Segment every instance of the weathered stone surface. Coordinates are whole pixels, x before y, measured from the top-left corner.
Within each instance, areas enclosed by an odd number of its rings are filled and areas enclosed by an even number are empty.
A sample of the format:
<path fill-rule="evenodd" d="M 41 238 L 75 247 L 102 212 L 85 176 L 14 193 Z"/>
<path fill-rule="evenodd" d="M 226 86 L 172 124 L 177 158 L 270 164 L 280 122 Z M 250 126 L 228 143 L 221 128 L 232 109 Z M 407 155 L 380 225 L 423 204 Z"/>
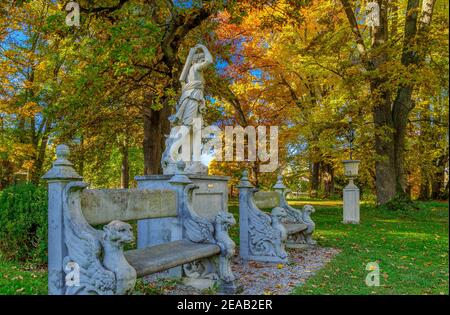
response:
<path fill-rule="evenodd" d="M 109 223 L 113 220 L 127 221 L 148 218 L 177 217 L 177 200 L 176 192 L 172 190 L 142 190 L 134 189 L 90 190 L 84 190 L 81 196 L 81 203 L 83 214 L 88 222 L 93 225 Z"/>
<path fill-rule="evenodd" d="M 353 184 L 353 180 L 343 189 L 343 223 L 360 224 L 360 205 L 359 201 L 360 197 L 360 192 L 357 186 Z"/>
<path fill-rule="evenodd" d="M 170 269 L 173 267 L 205 259 L 211 262 L 211 274 L 216 276 L 211 279 L 219 282 L 219 292 L 235 293 L 234 276 L 230 267 L 230 260 L 234 253 L 235 246 L 228 234 L 228 228 L 236 222 L 231 214 L 221 210 L 212 220 L 199 216 L 193 209 L 192 194 L 197 187 L 186 175 L 176 175 L 166 182 L 164 189 L 142 190 L 86 190 L 87 186 L 70 166 L 71 164 L 66 158 L 69 154 L 67 146 L 58 147 L 58 157 L 56 165 L 47 173 L 49 182 L 49 270 L 48 274 L 49 294 L 127 294 L 133 292 L 136 277 Z M 156 217 L 167 219 L 176 220 L 179 230 L 175 231 L 180 240 L 142 249 L 133 250 L 124 255 L 123 246 L 133 241 L 132 227 L 123 221 Z M 91 224 L 110 223 L 103 227 L 103 231 L 94 229 Z M 64 173 L 59 172 L 60 167 L 66 169 Z M 172 235 L 165 239 L 172 239 Z"/>
<path fill-rule="evenodd" d="M 358 187 L 354 183 L 354 179 L 358 176 L 358 171 L 360 160 L 343 160 L 344 168 L 344 175 L 349 178 L 349 183 L 343 190 L 343 223 L 360 224 L 360 192 Z"/>
<path fill-rule="evenodd" d="M 284 248 L 302 248 L 306 245 L 315 245 L 316 243 L 312 238 L 312 234 L 315 229 L 315 225 L 310 216 L 314 209 L 311 205 L 305 205 L 302 210 L 295 209 L 288 204 L 286 200 L 286 194 L 290 192 L 283 183 L 281 174 L 280 174 L 274 187 L 275 191 L 256 191 L 249 182 L 247 176 L 247 172 L 245 172 L 238 187 L 240 191 L 239 198 L 240 224 L 240 256 L 245 260 L 251 260 L 267 262 L 287 262 L 287 256 Z M 261 208 L 270 209 L 272 207 L 271 216 L 261 211 Z"/>
<path fill-rule="evenodd" d="M 164 270 L 200 259 L 212 256 L 221 252 L 219 246 L 212 244 L 200 244 L 184 240 L 180 240 L 163 244 L 141 249 L 131 250 L 124 253 L 127 260 L 136 270 L 138 276 L 142 276 Z"/>
<path fill-rule="evenodd" d="M 289 224 L 284 224 L 286 230 L 288 234 L 294 234 L 302 231 L 307 229 L 307 225 L 305 224 L 300 223 L 296 224 L 291 224 L 287 223 Z"/>
<path fill-rule="evenodd" d="M 62 192 L 67 184 L 75 180 L 80 180 L 83 178 L 73 169 L 73 165 L 68 159 L 70 152 L 68 146 L 64 145 L 59 145 L 56 150 L 57 159 L 53 162 L 53 166 L 42 178 L 48 181 L 48 239 L 50 240 L 48 246 L 48 293 L 54 295 L 60 295 L 64 294 L 64 272 L 63 259 L 67 254 L 67 250 L 63 242 L 63 225 Z"/>
<path fill-rule="evenodd" d="M 75 269 L 79 271 L 79 279 L 78 284 L 65 281 L 64 292 L 65 295 L 75 295 L 97 294 L 99 295 L 120 294 L 128 289 L 121 286 L 132 282 L 133 275 L 128 272 L 125 278 L 121 279 L 122 272 L 128 268 L 122 268 L 122 263 L 127 264 L 125 260 L 120 259 L 123 255 L 123 245 L 130 240 L 130 232 L 124 230 L 122 235 L 121 226 L 123 222 L 117 225 L 119 234 L 111 238 L 105 237 L 104 231 L 97 230 L 88 224 L 83 215 L 81 210 L 80 199 L 80 192 L 87 187 L 86 183 L 79 181 L 68 183 L 62 192 L 63 208 L 63 243 L 67 249 L 67 255 L 65 256 L 62 264 L 66 273 L 66 277 L 70 278 Z M 108 262 L 115 261 L 113 270 L 108 269 L 105 264 L 104 258 L 109 257 Z M 71 265 L 73 268 L 66 268 Z M 53 240 L 49 238 L 49 243 Z"/>
<path fill-rule="evenodd" d="M 287 189 L 283 183 L 282 175 L 279 175 L 276 184 L 272 187 L 276 190 L 280 197 L 280 202 L 279 206 L 285 209 L 287 213 L 287 218 L 282 222 L 293 224 L 303 224 L 308 227 L 297 233 L 287 233 L 289 234 L 287 243 L 286 247 L 295 248 L 292 244 L 299 244 L 316 245 L 316 241 L 312 239 L 312 235 L 315 229 L 315 222 L 311 218 L 311 214 L 315 212 L 314 206 L 309 205 L 305 205 L 302 210 L 297 209 L 290 206 L 286 199 L 286 195 L 291 191 Z"/>
<path fill-rule="evenodd" d="M 269 208 L 271 209 L 278 206 L 280 203 L 280 196 L 277 192 L 273 191 L 259 191 L 254 194 L 254 200 L 257 207 L 261 209 L 265 209 Z"/>
<path fill-rule="evenodd" d="M 286 236 L 286 231 L 279 219 L 276 215 L 270 215 L 260 210 L 256 205 L 254 199 L 254 194 L 257 190 L 251 184 L 248 179 L 248 172 L 244 170 L 239 187 L 240 239 L 240 256 L 245 261 L 250 260 L 268 262 L 285 263 L 288 261 L 287 254 L 284 249 L 284 245 Z"/>
<path fill-rule="evenodd" d="M 212 221 L 219 212 L 223 211 L 228 212 L 228 183 L 229 177 L 225 176 L 215 176 L 198 174 L 186 175 L 188 181 L 200 187 L 192 191 L 192 198 L 193 208 L 198 215 Z M 138 248 L 143 248 L 182 239 L 182 226 L 178 218 L 158 218 L 154 219 L 146 219 L 138 221 L 138 238 L 137 240 Z M 137 185 L 138 189 L 174 189 L 174 187 L 170 182 L 173 176 L 169 175 L 146 175 L 144 176 L 136 176 Z M 182 277 L 182 271 L 181 267 L 176 267 L 167 272 L 167 277 Z M 182 204 L 181 199 L 178 205 L 180 211 Z M 180 188 L 179 197 L 182 198 L 182 191 Z"/>
<path fill-rule="evenodd" d="M 187 174 L 186 176 L 195 184 L 199 186 L 193 193 L 193 206 L 197 214 L 208 219 L 213 219 L 221 211 L 228 211 L 228 182 L 231 177 L 225 176 L 206 175 L 198 174 Z M 136 176 L 135 179 L 138 184 L 138 189 L 170 189 L 171 187 L 169 181 L 172 176 L 170 175 L 148 175 L 144 176 Z"/>

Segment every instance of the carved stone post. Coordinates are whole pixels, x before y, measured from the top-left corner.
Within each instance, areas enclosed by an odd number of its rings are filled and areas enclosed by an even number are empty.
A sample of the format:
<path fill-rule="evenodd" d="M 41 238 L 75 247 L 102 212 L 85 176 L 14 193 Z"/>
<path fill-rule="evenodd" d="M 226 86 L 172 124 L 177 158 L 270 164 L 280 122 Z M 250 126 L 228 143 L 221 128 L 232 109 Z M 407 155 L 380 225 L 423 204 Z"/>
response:
<path fill-rule="evenodd" d="M 177 174 L 172 177 L 169 181 L 169 183 L 175 187 L 178 193 L 177 194 L 177 208 L 179 212 L 178 214 L 179 222 L 180 226 L 183 226 L 183 213 L 181 213 L 183 205 L 183 203 L 187 201 L 185 200 L 184 199 L 184 189 L 188 184 L 192 184 L 193 182 L 187 176 L 179 174 Z M 181 235 L 181 239 L 185 237 L 185 235 Z"/>
<path fill-rule="evenodd" d="M 359 160 L 347 160 L 343 161 L 344 165 L 344 175 L 349 178 L 349 183 L 343 190 L 343 223 L 360 224 L 360 192 L 358 187 L 353 182 L 358 173 Z"/>
<path fill-rule="evenodd" d="M 249 241 L 249 212 L 248 201 L 251 196 L 253 187 L 254 188 L 248 179 L 248 171 L 244 170 L 240 183 L 237 187 L 239 190 L 239 213 L 240 235 L 240 243 L 239 247 L 240 253 L 240 257 L 244 260 L 249 260 L 250 256 Z"/>
<path fill-rule="evenodd" d="M 60 295 L 64 294 L 64 271 L 63 260 L 67 253 L 64 243 L 63 230 L 62 192 L 66 185 L 72 181 L 82 180 L 82 177 L 72 168 L 73 164 L 67 159 L 70 152 L 68 146 L 64 145 L 58 145 L 56 151 L 57 158 L 53 163 L 52 167 L 42 178 L 48 181 L 48 294 L 53 295 Z"/>
<path fill-rule="evenodd" d="M 278 263 L 285 263 L 288 261 L 287 254 L 285 250 L 285 244 L 287 233 L 286 229 L 282 223 L 280 217 L 273 211 L 281 208 L 274 208 L 271 215 L 260 210 L 255 203 L 253 194 L 256 190 L 251 184 L 248 179 L 248 172 L 244 170 L 239 187 L 240 236 L 240 256 L 245 261 L 249 260 Z"/>
<path fill-rule="evenodd" d="M 184 198 L 183 198 L 185 186 L 193 182 L 186 176 L 184 175 L 175 175 L 168 181 L 177 191 L 177 205 L 178 213 L 176 218 L 177 222 L 172 222 L 172 225 L 170 226 L 171 232 L 171 240 L 183 239 L 186 236 L 182 235 L 186 232 L 182 229 L 183 224 L 183 217 L 181 211 L 183 206 Z M 169 277 L 179 278 L 183 276 L 183 270 L 181 265 L 176 267 L 172 268 L 167 272 Z M 162 220 L 161 223 L 165 223 Z"/>
<path fill-rule="evenodd" d="M 280 197 L 280 206 L 283 207 L 286 205 L 286 201 L 284 197 L 286 187 L 283 183 L 283 180 L 282 175 L 278 175 L 277 177 L 277 181 L 275 185 L 273 187 L 274 190 L 279 193 Z"/>

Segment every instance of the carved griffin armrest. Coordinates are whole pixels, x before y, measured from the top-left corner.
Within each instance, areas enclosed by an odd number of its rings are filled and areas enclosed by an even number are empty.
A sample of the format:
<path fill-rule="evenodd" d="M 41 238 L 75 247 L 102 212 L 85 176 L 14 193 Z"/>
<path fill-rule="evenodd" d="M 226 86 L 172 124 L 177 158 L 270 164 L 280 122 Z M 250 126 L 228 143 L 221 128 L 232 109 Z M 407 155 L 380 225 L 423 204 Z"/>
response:
<path fill-rule="evenodd" d="M 210 243 L 215 244 L 216 242 L 214 236 L 214 226 L 212 222 L 205 218 L 199 216 L 194 210 L 192 204 L 193 190 L 199 188 L 199 186 L 194 184 L 189 184 L 184 187 L 183 194 L 181 209 L 182 209 L 181 214 L 183 226 L 183 231 L 184 237 L 190 241 L 197 243 Z"/>
<path fill-rule="evenodd" d="M 284 189 L 280 195 L 280 207 L 284 208 L 287 214 L 286 219 L 286 223 L 299 223 L 307 225 L 308 228 L 301 233 L 304 235 L 304 240 L 307 244 L 314 245 L 316 244 L 316 241 L 312 239 L 312 235 L 315 229 L 315 223 L 310 216 L 316 211 L 312 205 L 307 205 L 303 206 L 302 210 L 295 209 L 289 205 L 286 199 L 286 195 L 291 191 L 288 189 Z"/>
<path fill-rule="evenodd" d="M 287 201 L 286 198 L 287 194 L 291 192 L 292 191 L 288 189 L 284 189 L 280 194 L 280 204 L 279 206 L 285 209 L 287 213 L 287 216 L 286 221 L 290 223 L 304 223 L 303 220 L 303 215 L 301 211 L 290 206 Z"/>
<path fill-rule="evenodd" d="M 129 293 L 134 287 L 136 279 L 136 272 L 127 262 L 123 254 L 123 245 L 131 241 L 133 237 L 130 224 L 119 221 L 113 221 L 104 227 L 103 231 L 97 230 L 90 226 L 82 214 L 80 193 L 88 186 L 83 182 L 70 182 L 63 191 L 63 209 L 64 241 L 68 252 L 63 263 L 63 268 L 66 273 L 65 294 L 122 294 Z"/>
<path fill-rule="evenodd" d="M 268 256 L 277 257 L 281 259 L 287 259 L 287 253 L 285 252 L 284 245 L 286 233 L 285 229 L 279 221 L 277 214 L 269 215 L 261 210 L 257 207 L 254 198 L 254 194 L 259 190 L 256 188 L 252 188 L 247 196 L 246 201 L 243 206 L 247 207 L 248 215 L 248 225 L 250 246 L 249 247 L 251 254 L 259 256 Z"/>
<path fill-rule="evenodd" d="M 217 274 L 221 282 L 219 289 L 226 293 L 234 293 L 235 289 L 234 282 L 235 278 L 231 268 L 231 259 L 235 252 L 235 244 L 229 236 L 228 231 L 230 226 L 237 223 L 231 213 L 220 211 L 212 222 L 205 218 L 199 216 L 193 209 L 192 202 L 193 190 L 199 187 L 194 184 L 189 184 L 184 188 L 182 202 L 182 211 L 181 213 L 185 238 L 193 242 L 200 243 L 209 243 L 218 245 L 220 248 L 220 255 L 217 262 Z"/>

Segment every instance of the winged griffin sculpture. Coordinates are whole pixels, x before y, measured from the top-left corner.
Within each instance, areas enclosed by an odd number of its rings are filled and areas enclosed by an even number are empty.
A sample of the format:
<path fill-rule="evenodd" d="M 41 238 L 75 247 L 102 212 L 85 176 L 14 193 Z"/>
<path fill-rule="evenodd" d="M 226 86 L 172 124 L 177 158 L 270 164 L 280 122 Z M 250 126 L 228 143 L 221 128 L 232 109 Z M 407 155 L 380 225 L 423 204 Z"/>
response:
<path fill-rule="evenodd" d="M 72 182 L 67 185 L 63 192 L 64 232 L 65 244 L 67 248 L 67 255 L 64 259 L 64 266 L 77 266 L 73 270 L 66 268 L 66 287 L 65 294 L 79 294 L 83 295 L 92 294 L 106 295 L 130 293 L 134 287 L 136 279 L 136 271 L 128 264 L 123 255 L 123 246 L 134 239 L 129 224 L 119 221 L 113 221 L 104 227 L 103 231 L 95 229 L 88 224 L 82 213 L 80 202 L 80 192 L 88 186 L 82 182 Z M 79 273 L 76 277 L 77 281 L 67 281 L 73 274 L 74 270 Z"/>
<path fill-rule="evenodd" d="M 217 258 L 199 260 L 182 266 L 187 276 L 200 278 L 213 279 L 218 279 L 222 282 L 222 286 L 226 285 L 234 286 L 233 282 L 235 278 L 231 269 L 231 259 L 235 252 L 235 244 L 228 234 L 229 227 L 237 223 L 231 213 L 221 211 L 216 216 L 213 222 L 196 214 L 192 206 L 192 198 L 193 190 L 200 187 L 194 184 L 188 184 L 184 189 L 184 195 L 182 209 L 182 213 L 184 230 L 187 235 L 187 239 L 197 243 L 204 243 L 215 244 L 219 246 L 221 250 L 217 262 Z"/>

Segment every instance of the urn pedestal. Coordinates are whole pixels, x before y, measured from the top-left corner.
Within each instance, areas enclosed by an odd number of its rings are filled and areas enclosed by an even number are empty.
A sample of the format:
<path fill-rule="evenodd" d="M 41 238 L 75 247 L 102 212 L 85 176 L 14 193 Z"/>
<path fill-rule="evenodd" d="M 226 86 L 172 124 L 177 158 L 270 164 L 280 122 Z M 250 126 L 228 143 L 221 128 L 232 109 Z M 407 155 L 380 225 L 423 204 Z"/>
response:
<path fill-rule="evenodd" d="M 356 178 L 358 174 L 359 160 L 347 160 L 343 161 L 344 167 L 344 175 L 349 178 L 349 183 L 343 190 L 343 223 L 348 224 L 348 223 L 355 224 L 360 224 L 360 192 L 358 187 L 354 183 L 354 178 Z"/>

